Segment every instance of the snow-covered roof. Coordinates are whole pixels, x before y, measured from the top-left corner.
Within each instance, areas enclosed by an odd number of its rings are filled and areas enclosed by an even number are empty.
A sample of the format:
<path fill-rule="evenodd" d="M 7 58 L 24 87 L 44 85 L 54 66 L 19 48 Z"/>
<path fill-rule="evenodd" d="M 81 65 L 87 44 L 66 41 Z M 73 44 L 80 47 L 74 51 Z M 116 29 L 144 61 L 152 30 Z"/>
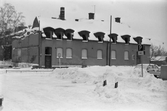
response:
<path fill-rule="evenodd" d="M 8 36 L 12 36 L 12 38 L 16 38 L 17 39 L 21 38 L 26 37 L 31 34 L 36 32 L 36 31 L 40 29 L 38 28 L 37 27 L 32 29 L 31 27 L 27 28 L 26 28 L 17 32 L 12 33 Z"/>
<path fill-rule="evenodd" d="M 97 39 L 94 35 L 95 32 L 104 32 L 105 34 L 104 40 L 109 40 L 108 34 L 110 34 L 110 23 L 105 21 L 99 20 L 86 19 L 82 19 L 78 21 L 72 20 L 63 20 L 57 19 L 45 18 L 41 18 L 40 21 L 40 30 L 44 31 L 43 30 L 43 28 L 47 27 L 51 27 L 55 29 L 58 28 L 69 29 L 73 29 L 75 31 L 74 34 L 74 38 L 78 39 L 82 39 L 83 38 L 79 36 L 78 32 L 84 30 L 86 30 L 90 31 L 89 41 L 90 40 L 97 40 Z M 133 38 L 138 36 L 142 36 L 143 38 L 143 40 L 142 44 L 151 44 L 149 40 L 144 38 L 141 34 L 138 34 L 138 33 L 128 26 L 124 24 L 115 22 L 112 22 L 111 33 L 117 33 L 118 35 L 118 42 L 124 42 L 124 40 L 120 37 L 123 35 L 130 35 L 130 43 L 136 43 Z M 52 35 L 55 36 L 57 35 Z"/>
<path fill-rule="evenodd" d="M 89 38 L 89 40 L 98 40 L 94 35 L 95 32 L 103 32 L 105 33 L 104 38 L 105 41 L 107 41 L 109 40 L 110 28 L 110 23 L 105 21 L 99 20 L 79 19 L 79 21 L 71 20 L 63 20 L 57 19 L 45 18 L 41 18 L 40 21 L 40 30 L 43 31 L 43 28 L 50 27 L 54 28 L 54 29 L 58 28 L 62 28 L 66 30 L 67 29 L 73 29 L 74 31 L 74 39 L 82 39 L 78 33 L 79 31 L 86 30 L 90 31 Z M 143 37 L 142 42 L 142 44 L 146 44 L 150 45 L 152 43 L 147 38 L 149 37 L 146 38 L 128 26 L 124 24 L 120 23 L 118 23 L 114 21 L 113 23 L 112 21 L 111 32 L 112 33 L 116 33 L 117 35 L 118 33 L 117 42 L 126 42 L 120 37 L 123 35 L 130 35 L 130 43 L 136 43 L 133 38 L 139 36 Z M 35 33 L 38 29 L 39 31 L 39 27 L 32 28 L 30 27 L 28 28 L 26 28 L 18 32 L 16 32 L 14 33 L 15 37 L 13 38 L 20 38 L 28 36 L 30 34 Z M 53 37 L 56 37 L 55 33 L 54 35 L 53 33 Z M 45 34 L 42 35 L 45 36 Z"/>

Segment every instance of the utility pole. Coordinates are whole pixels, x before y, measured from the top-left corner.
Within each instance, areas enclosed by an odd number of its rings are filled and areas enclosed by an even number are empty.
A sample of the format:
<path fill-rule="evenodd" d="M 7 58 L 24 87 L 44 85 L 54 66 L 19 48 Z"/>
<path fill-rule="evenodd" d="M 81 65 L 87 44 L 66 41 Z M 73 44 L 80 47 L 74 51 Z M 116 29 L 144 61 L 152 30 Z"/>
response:
<path fill-rule="evenodd" d="M 110 36 L 109 43 L 109 66 L 111 66 L 111 38 Z M 111 36 L 112 28 L 112 16 L 110 14 L 110 34 Z"/>
<path fill-rule="evenodd" d="M 41 39 L 40 26 L 40 19 L 39 21 L 39 25 L 38 38 L 38 65 L 40 68 L 40 63 L 41 51 L 39 50 L 41 50 L 40 46 L 41 48 Z"/>

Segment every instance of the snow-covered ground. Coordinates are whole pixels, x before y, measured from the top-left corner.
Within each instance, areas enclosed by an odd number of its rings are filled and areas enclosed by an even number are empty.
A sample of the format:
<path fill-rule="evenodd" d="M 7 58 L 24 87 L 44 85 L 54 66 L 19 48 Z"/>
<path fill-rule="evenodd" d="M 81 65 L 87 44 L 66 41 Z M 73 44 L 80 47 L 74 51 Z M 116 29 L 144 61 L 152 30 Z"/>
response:
<path fill-rule="evenodd" d="M 11 71 L 7 72 L 5 71 L 9 69 L 1 69 L 0 74 L 3 75 L 3 95 L 4 93 L 3 110 L 1 111 L 167 111 L 167 81 L 162 81 L 161 79 L 157 79 L 153 76 L 145 72 L 144 73 L 144 77 L 139 77 L 138 72 L 134 72 L 132 67 L 118 66 L 120 67 L 113 66 L 111 67 L 107 66 L 103 67 L 97 66 L 92 66 L 85 68 L 76 68 L 58 69 L 42 72 L 38 71 L 34 71 L 29 72 L 30 68 L 21 72 Z M 103 87 L 103 82 L 105 80 L 107 81 L 107 85 Z M 118 88 L 114 88 L 116 82 L 118 82 Z M 23 70 L 21 69 L 14 69 L 17 70 Z"/>

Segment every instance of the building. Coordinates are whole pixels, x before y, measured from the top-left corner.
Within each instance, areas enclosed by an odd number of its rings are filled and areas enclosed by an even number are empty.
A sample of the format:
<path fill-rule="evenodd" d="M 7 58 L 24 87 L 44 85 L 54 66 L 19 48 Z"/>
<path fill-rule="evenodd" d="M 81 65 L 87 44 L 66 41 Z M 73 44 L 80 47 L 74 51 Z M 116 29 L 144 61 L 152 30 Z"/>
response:
<path fill-rule="evenodd" d="M 151 61 L 150 62 L 150 63 L 157 64 L 159 66 L 163 65 L 167 65 L 167 56 L 159 56 L 155 57 L 152 57 Z"/>
<path fill-rule="evenodd" d="M 11 58 L 12 52 L 12 44 L 11 46 L 12 42 L 12 37 L 8 36 L 6 36 L 2 37 L 4 38 L 0 37 L 0 61 L 6 60 L 4 61 L 9 60 L 11 60 L 12 56 Z"/>
<path fill-rule="evenodd" d="M 145 63 L 149 63 L 149 58 L 150 54 L 149 50 L 151 46 L 143 39 L 143 43 L 145 55 L 139 56 L 137 53 L 138 49 L 138 45 L 132 37 L 135 37 L 129 27 L 123 25 L 119 23 L 113 22 L 112 25 L 112 32 L 110 35 L 110 24 L 100 20 L 95 20 L 91 13 L 88 18 L 83 20 L 77 19 L 70 21 L 64 19 L 66 18 L 60 19 L 46 19 L 40 20 L 40 32 L 38 27 L 33 29 L 27 29 L 23 35 L 19 39 L 15 39 L 12 43 L 13 50 L 12 51 L 12 58 L 13 62 L 25 62 L 38 64 L 42 67 L 48 68 L 62 66 L 70 66 L 77 65 L 81 66 L 100 65 L 104 66 L 107 65 L 131 65 L 129 66 L 135 65 L 141 62 Z"/>

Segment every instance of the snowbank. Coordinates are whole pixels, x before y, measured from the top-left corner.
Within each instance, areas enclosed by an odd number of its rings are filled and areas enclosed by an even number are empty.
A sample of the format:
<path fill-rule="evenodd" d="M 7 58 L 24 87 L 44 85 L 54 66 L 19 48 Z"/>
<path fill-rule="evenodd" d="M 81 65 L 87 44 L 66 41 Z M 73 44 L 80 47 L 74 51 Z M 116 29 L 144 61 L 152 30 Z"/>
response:
<path fill-rule="evenodd" d="M 3 92 L 4 80 L 4 73 L 0 72 L 0 98 L 3 98 Z"/>
<path fill-rule="evenodd" d="M 62 69 L 64 70 L 60 69 L 55 69 L 53 72 L 53 74 L 57 74 L 55 76 L 59 78 L 66 79 L 70 79 L 74 80 L 74 78 L 76 82 L 90 82 L 91 79 L 96 80 L 92 82 L 94 82 L 98 81 L 101 78 L 103 78 L 103 75 L 106 73 L 116 74 L 116 75 L 126 77 L 128 76 L 129 78 L 131 75 L 131 71 L 133 68 L 134 67 L 130 67 L 118 66 L 120 67 L 112 66 L 113 67 L 105 66 L 104 67 L 98 66 L 89 66 L 91 67 L 81 68 L 72 68 Z"/>
<path fill-rule="evenodd" d="M 112 67 L 106 66 L 103 67 L 99 66 L 90 66 L 92 67 L 81 68 L 77 68 L 59 69 L 55 69 L 52 74 L 53 75 L 58 78 L 64 79 L 67 80 L 71 80 L 72 83 L 88 83 L 95 84 L 95 88 L 94 91 L 95 91 L 97 95 L 102 96 L 106 98 L 112 98 L 112 100 L 120 101 L 122 102 L 123 101 L 127 102 L 128 101 L 134 101 L 126 97 L 129 97 L 126 93 L 127 90 L 133 88 L 137 90 L 142 89 L 146 91 L 153 91 L 151 92 L 158 91 L 166 91 L 167 87 L 167 82 L 160 79 L 155 78 L 154 76 L 146 72 L 147 71 L 143 72 L 143 77 L 141 77 L 141 73 L 140 70 L 135 70 L 134 72 L 134 67 L 128 66 L 110 66 Z M 103 86 L 103 82 L 106 80 L 107 81 L 107 85 L 105 86 Z M 118 88 L 115 88 L 116 82 L 118 82 Z"/>

